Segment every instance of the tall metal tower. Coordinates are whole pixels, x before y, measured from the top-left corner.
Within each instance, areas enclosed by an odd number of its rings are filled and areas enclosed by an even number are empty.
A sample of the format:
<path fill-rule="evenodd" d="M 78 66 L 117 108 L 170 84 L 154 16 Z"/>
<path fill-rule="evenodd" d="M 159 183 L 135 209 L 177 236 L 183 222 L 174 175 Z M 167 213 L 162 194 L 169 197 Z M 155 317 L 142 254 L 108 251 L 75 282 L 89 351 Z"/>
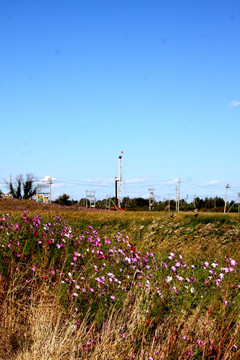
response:
<path fill-rule="evenodd" d="M 118 158 L 118 183 L 117 181 L 118 187 L 118 207 L 121 208 L 122 206 L 123 195 L 122 194 L 122 155 L 121 155 Z M 122 151 L 121 151 L 121 154 L 124 152 Z"/>
<path fill-rule="evenodd" d="M 122 193 L 122 159 L 122 155 L 121 155 L 118 158 L 118 177 L 115 177 L 115 188 L 116 206 L 120 209 L 122 206 L 122 202 L 123 198 Z M 124 152 L 122 151 L 121 151 L 121 154 Z"/>
<path fill-rule="evenodd" d="M 91 191 L 86 190 L 86 206 L 88 209 L 88 204 L 90 208 L 95 208 L 96 204 L 95 190 L 93 191 L 89 190 Z"/>

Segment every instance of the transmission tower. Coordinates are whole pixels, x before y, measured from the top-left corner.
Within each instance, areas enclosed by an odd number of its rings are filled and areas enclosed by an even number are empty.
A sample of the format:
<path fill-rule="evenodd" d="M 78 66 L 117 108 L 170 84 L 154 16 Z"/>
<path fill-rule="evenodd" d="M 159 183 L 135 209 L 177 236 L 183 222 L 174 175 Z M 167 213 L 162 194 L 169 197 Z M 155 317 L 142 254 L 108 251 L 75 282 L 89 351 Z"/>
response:
<path fill-rule="evenodd" d="M 50 179 L 45 179 L 37 180 L 36 189 L 36 195 L 35 195 L 37 202 L 42 202 L 46 203 L 50 201 L 51 203 L 51 192 L 52 178 L 48 178 Z"/>
<path fill-rule="evenodd" d="M 91 191 L 90 189 L 90 191 L 86 190 L 86 206 L 87 208 L 89 203 L 90 208 L 95 208 L 96 204 L 95 191 Z"/>

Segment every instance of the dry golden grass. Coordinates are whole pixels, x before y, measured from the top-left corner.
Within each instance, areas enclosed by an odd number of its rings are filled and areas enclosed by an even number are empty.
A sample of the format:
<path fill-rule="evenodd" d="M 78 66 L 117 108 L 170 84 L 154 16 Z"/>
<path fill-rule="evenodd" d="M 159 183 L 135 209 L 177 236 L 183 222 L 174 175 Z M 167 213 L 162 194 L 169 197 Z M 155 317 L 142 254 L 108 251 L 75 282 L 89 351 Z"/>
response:
<path fill-rule="evenodd" d="M 87 313 L 79 327 L 66 323 L 67 319 L 67 310 L 62 308 L 58 302 L 57 289 L 51 293 L 44 285 L 37 289 L 33 285 L 32 292 L 28 298 L 14 298 L 10 290 L 1 308 L 0 343 L 0 360 L 78 360 L 82 359 L 99 360 L 113 359 L 120 360 L 135 358 L 141 360 L 152 359 L 191 359 L 187 354 L 196 350 L 196 339 L 202 339 L 204 343 L 202 359 L 221 359 L 225 360 L 238 359 L 240 354 L 232 351 L 239 328 L 239 320 L 234 332 L 228 340 L 227 349 L 225 344 L 232 322 L 222 325 L 211 320 L 212 311 L 211 307 L 205 314 L 199 306 L 190 316 L 183 313 L 181 318 L 170 319 L 151 325 L 147 324 L 145 314 L 148 309 L 147 300 L 148 294 L 136 295 L 135 302 L 127 298 L 121 310 L 117 310 L 113 307 L 110 311 L 107 319 L 101 326 L 94 324 L 89 324 Z M 215 344 L 212 348 L 210 340 Z"/>
<path fill-rule="evenodd" d="M 200 306 L 189 312 L 182 311 L 181 315 L 171 317 L 156 315 L 156 321 L 148 322 L 147 315 L 151 308 L 151 298 L 148 292 L 135 292 L 133 298 L 126 298 L 120 310 L 112 306 L 104 323 L 90 323 L 87 312 L 78 327 L 68 323 L 70 309 L 64 308 L 59 299 L 58 282 L 51 288 L 36 275 L 33 279 L 26 283 L 19 281 L 29 269 L 21 269 L 22 272 L 11 274 L 8 285 L 0 280 L 1 317 L 0 330 L 0 360 L 78 360 L 82 359 L 99 360 L 113 359 L 120 360 L 176 359 L 203 359 L 234 360 L 240 358 L 240 350 L 233 347 L 239 340 L 239 313 L 234 313 L 224 321 L 218 323 L 212 313 L 217 310 L 213 301 L 207 309 Z M 188 259 L 194 259 L 198 256 L 203 258 L 207 254 L 214 256 L 220 251 L 231 255 L 240 254 L 239 235 L 239 215 L 200 214 L 196 219 L 193 214 L 180 213 L 175 216 L 167 213 L 147 212 L 130 212 L 80 211 L 75 208 L 71 209 L 39 206 L 33 205 L 29 210 L 30 215 L 36 214 L 50 219 L 54 214 L 58 214 L 79 229 L 82 234 L 89 224 L 107 235 L 115 235 L 119 231 L 124 235 L 128 235 L 138 250 L 152 250 L 156 255 L 167 254 L 175 248 Z M 22 216 L 23 208 L 17 208 L 19 202 L 5 203 L 5 208 L 1 202 L 0 211 L 9 211 L 16 216 Z M 201 347 L 201 356 L 196 352 Z M 198 345 L 197 341 L 202 341 L 203 345 Z M 23 202 L 20 206 L 29 204 Z"/>

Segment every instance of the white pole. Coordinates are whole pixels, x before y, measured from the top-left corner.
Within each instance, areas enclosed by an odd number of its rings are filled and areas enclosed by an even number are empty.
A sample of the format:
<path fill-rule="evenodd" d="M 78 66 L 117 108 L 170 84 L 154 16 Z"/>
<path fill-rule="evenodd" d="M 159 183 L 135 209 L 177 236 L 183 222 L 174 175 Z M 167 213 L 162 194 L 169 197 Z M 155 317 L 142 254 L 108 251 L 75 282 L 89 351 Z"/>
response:
<path fill-rule="evenodd" d="M 121 208 L 122 202 L 122 156 L 119 156 L 118 161 L 118 207 Z"/>
<path fill-rule="evenodd" d="M 226 212 L 227 200 L 228 190 L 230 187 L 229 183 L 228 185 L 227 183 L 226 188 L 225 202 L 224 209 L 224 215 Z"/>
<path fill-rule="evenodd" d="M 179 213 L 180 203 L 180 185 L 181 181 L 179 178 L 178 185 L 179 183 L 178 192 L 178 211 Z"/>
<path fill-rule="evenodd" d="M 178 188 L 176 185 L 176 213 L 178 210 L 178 198 L 177 194 L 178 190 Z"/>

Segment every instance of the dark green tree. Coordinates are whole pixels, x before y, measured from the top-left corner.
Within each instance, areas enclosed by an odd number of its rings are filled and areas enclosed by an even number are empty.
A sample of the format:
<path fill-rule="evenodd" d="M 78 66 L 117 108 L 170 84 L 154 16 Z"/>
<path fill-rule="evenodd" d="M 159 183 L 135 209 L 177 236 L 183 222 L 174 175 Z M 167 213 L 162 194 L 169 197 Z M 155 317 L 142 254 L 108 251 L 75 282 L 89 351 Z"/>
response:
<path fill-rule="evenodd" d="M 36 193 L 36 187 L 34 187 L 33 182 L 34 184 L 33 177 L 31 174 L 27 174 L 26 180 L 22 182 L 23 192 L 23 198 L 26 199 L 32 198 Z"/>
<path fill-rule="evenodd" d="M 10 178 L 9 182 L 7 179 L 6 183 L 9 189 L 9 194 L 14 198 L 20 199 L 24 198 L 25 199 L 29 199 L 34 195 L 36 194 L 36 187 L 34 187 L 34 177 L 31 173 L 26 175 L 26 179 L 24 180 L 22 175 L 21 174 L 17 176 L 16 177 L 14 181 L 10 176 Z"/>
<path fill-rule="evenodd" d="M 58 197 L 54 202 L 55 203 L 60 205 L 67 206 L 71 205 L 73 203 L 69 200 L 70 198 L 70 196 L 64 193 L 64 194 Z"/>

